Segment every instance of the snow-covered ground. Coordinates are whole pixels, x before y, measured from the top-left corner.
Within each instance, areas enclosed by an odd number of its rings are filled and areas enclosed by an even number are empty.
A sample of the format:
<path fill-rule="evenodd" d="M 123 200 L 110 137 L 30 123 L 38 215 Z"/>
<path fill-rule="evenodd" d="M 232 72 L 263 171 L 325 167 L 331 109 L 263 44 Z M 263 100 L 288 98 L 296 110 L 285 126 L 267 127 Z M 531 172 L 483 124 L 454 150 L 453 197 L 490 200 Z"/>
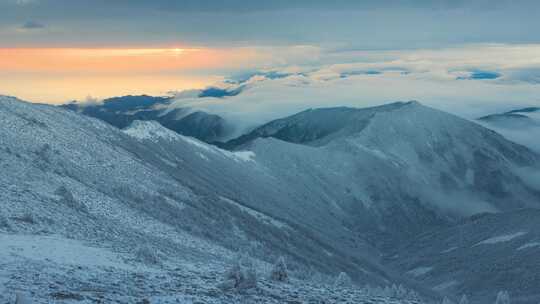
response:
<path fill-rule="evenodd" d="M 530 189 L 512 170 L 516 165 L 529 166 L 537 164 L 539 156 L 475 124 L 415 103 L 399 103 L 363 110 L 346 108 L 313 110 L 271 124 L 262 130 L 287 135 L 281 139 L 259 136 L 241 146 L 242 151 L 228 151 L 173 132 L 154 122 L 137 122 L 122 131 L 97 120 L 55 107 L 25 103 L 12 98 L 0 98 L 0 263 L 1 301 L 11 299 L 18 292 L 27 293 L 36 303 L 75 302 L 163 303 L 181 301 L 191 303 L 406 303 L 414 297 L 402 289 L 362 289 L 365 284 L 379 287 L 402 284 L 429 298 L 460 295 L 479 278 L 501 278 L 490 274 L 492 259 L 500 266 L 507 262 L 500 253 L 509 248 L 515 254 L 528 256 L 521 261 L 536 261 L 536 246 L 517 249 L 540 239 L 534 229 L 521 225 L 534 223 L 526 217 L 511 228 L 488 224 L 477 234 L 473 229 L 465 242 L 447 232 L 476 212 L 495 210 L 505 212 L 538 205 L 538 193 Z M 239 251 L 250 257 L 259 275 L 259 287 L 241 291 L 218 288 Z M 269 264 L 284 255 L 292 277 L 288 284 L 268 280 Z M 513 273 L 518 278 L 534 279 L 534 266 Z M 354 281 L 345 288 L 333 285 L 337 276 Z M 482 267 L 464 279 L 458 271 Z M 507 225 L 515 217 L 500 216 L 496 223 Z M 495 284 L 520 289 L 508 280 Z M 400 264 L 384 258 L 392 252 Z M 527 295 L 534 296 L 539 292 L 526 286 Z M 461 265 L 459 270 L 446 263 L 446 259 Z M 343 120 L 327 121 L 337 112 Z M 478 299 L 477 291 L 468 289 L 471 298 Z M 426 238 L 427 230 L 442 237 Z M 493 291 L 484 286 L 479 293 Z M 528 233 L 516 236 L 516 230 Z M 473 246 L 484 241 L 490 244 Z"/>
<path fill-rule="evenodd" d="M 518 232 L 516 233 L 503 235 L 492 237 L 488 239 L 481 241 L 474 246 L 483 245 L 495 244 L 503 242 L 507 242 L 524 235 L 528 233 L 526 232 Z"/>
<path fill-rule="evenodd" d="M 308 280 L 292 279 L 288 282 L 275 282 L 270 280 L 265 270 L 259 270 L 257 287 L 241 291 L 220 289 L 219 285 L 223 280 L 227 268 L 218 263 L 186 263 L 181 261 L 151 266 L 134 261 L 131 252 L 119 253 L 107 248 L 100 248 L 55 235 L 24 235 L 0 233 L 0 303 L 13 303 L 17 293 L 23 294 L 34 303 L 358 303 L 362 302 L 379 303 L 422 303 L 417 299 L 412 298 L 407 299 L 407 295 L 394 296 L 383 290 L 367 289 L 353 286 L 343 287 L 313 283 Z"/>

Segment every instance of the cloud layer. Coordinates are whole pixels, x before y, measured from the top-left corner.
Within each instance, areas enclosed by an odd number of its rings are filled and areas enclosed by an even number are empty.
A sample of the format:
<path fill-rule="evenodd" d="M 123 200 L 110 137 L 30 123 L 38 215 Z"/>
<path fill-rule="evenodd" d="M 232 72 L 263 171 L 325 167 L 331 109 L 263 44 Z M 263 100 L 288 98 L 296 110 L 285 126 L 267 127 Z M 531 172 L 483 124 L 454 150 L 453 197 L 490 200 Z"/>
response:
<path fill-rule="evenodd" d="M 179 94 L 175 106 L 180 107 L 189 106 L 220 114 L 234 121 L 241 122 L 244 128 L 313 107 L 350 106 L 367 106 L 402 100 L 417 100 L 425 104 L 472 119 L 483 115 L 509 110 L 516 107 L 540 104 L 540 87 L 530 80 L 540 63 L 540 45 L 472 45 L 456 48 L 394 51 L 339 51 L 318 49 L 317 60 L 304 60 L 295 65 L 288 61 L 274 69 L 253 71 L 246 71 L 212 86 L 215 94 Z"/>

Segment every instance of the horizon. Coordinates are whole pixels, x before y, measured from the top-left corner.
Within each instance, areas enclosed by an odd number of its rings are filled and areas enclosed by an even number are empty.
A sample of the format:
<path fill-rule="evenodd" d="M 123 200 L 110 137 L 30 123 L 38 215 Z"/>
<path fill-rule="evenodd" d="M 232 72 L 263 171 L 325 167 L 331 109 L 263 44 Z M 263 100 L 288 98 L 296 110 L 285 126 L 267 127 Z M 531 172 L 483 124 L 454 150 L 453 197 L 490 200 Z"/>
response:
<path fill-rule="evenodd" d="M 6 0 L 0 4 L 0 94 L 15 96 L 33 102 L 60 104 L 72 101 L 92 101 L 127 95 L 187 95 L 193 91 L 212 87 L 227 89 L 243 83 L 248 87 L 239 94 L 222 98 L 187 99 L 181 102 L 212 112 L 237 112 L 243 109 L 258 113 L 274 109 L 286 114 L 303 108 L 336 105 L 361 107 L 401 100 L 415 100 L 467 117 L 540 104 L 540 36 L 526 29 L 540 26 L 539 18 L 531 18 L 540 8 L 536 1 L 522 1 L 518 6 L 509 1 L 422 1 L 418 2 L 396 1 L 274 1 L 264 4 L 238 0 L 223 4 L 206 1 L 198 2 L 165 0 L 125 2 L 45 0 Z"/>

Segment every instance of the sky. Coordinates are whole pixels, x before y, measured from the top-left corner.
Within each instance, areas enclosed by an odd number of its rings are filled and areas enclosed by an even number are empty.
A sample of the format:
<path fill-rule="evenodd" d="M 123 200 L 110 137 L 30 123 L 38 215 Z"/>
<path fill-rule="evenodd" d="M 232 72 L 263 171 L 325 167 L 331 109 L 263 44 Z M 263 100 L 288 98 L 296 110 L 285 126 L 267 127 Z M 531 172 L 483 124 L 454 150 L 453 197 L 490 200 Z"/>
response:
<path fill-rule="evenodd" d="M 216 1 L 204 0 L 128 0 L 0 0 L 0 94 L 13 95 L 32 102 L 62 103 L 74 100 L 84 101 L 129 94 L 178 95 L 177 104 L 198 107 L 248 121 L 250 115 L 265 119 L 310 107 L 342 105 L 360 106 L 412 99 L 453 112 L 470 116 L 540 103 L 540 1 L 474 0 L 386 0 L 333 0 Z M 242 92 L 233 96 L 194 98 L 188 92 L 210 86 L 228 90 L 240 87 Z"/>

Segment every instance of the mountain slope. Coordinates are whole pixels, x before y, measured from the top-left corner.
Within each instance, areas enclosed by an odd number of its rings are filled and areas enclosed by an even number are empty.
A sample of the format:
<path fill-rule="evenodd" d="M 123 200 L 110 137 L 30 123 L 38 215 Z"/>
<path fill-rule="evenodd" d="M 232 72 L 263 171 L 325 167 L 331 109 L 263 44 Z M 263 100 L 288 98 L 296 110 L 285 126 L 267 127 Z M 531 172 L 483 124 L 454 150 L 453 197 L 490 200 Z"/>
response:
<path fill-rule="evenodd" d="M 330 109 L 327 117 L 324 109 L 307 111 L 262 127 L 266 133 L 257 129 L 240 146 L 253 152 L 244 165 L 218 164 L 217 158 L 223 158 L 224 151 L 211 147 L 178 165 L 183 177 L 198 186 L 205 185 L 248 207 L 288 223 L 299 223 L 328 242 L 347 252 L 354 253 L 379 265 L 385 264 L 378 256 L 415 240 L 417 235 L 427 230 L 437 231 L 451 228 L 465 218 L 483 212 L 509 212 L 525 207 L 538 207 L 539 191 L 522 172 L 529 170 L 538 170 L 539 156 L 522 146 L 510 142 L 501 136 L 475 123 L 414 103 L 399 103 L 367 110 L 368 115 L 356 114 L 363 109 L 350 109 L 354 114 L 343 114 L 339 120 L 348 115 L 361 121 L 345 124 L 330 122 L 331 128 L 325 128 L 334 111 L 347 112 L 347 108 Z M 147 146 L 154 149 L 177 150 L 161 143 Z M 258 132 L 262 134 L 279 134 L 281 140 L 270 136 L 252 136 Z M 295 132 L 281 132 L 279 127 L 284 125 Z M 178 150 L 172 155 L 190 155 L 185 150 Z M 316 112 L 315 118 L 309 116 Z"/>
<path fill-rule="evenodd" d="M 357 132 L 361 131 L 368 121 L 375 113 L 394 109 L 406 104 L 400 102 L 377 107 L 360 109 L 343 107 L 332 108 L 310 109 L 288 117 L 272 121 L 262 126 L 257 128 L 251 132 L 236 139 L 231 140 L 225 144 L 226 147 L 233 148 L 240 146 L 256 138 L 262 138 L 271 137 L 283 140 L 289 142 L 314 145 L 322 145 L 318 141 L 326 138 L 327 140 L 335 134 L 346 132 Z"/>
<path fill-rule="evenodd" d="M 283 183 L 267 173 L 268 168 L 258 164 L 252 152 L 229 152 L 177 134 L 155 122 L 134 122 L 132 126 L 123 131 L 97 120 L 52 106 L 30 104 L 3 97 L 0 103 L 1 185 L 0 236 L 9 240 L 9 251 L 4 255 L 11 266 L 0 273 L 0 281 L 7 280 L 6 286 L 12 290 L 31 290 L 45 302 L 62 296 L 33 278 L 38 271 L 44 277 L 57 278 L 62 294 L 74 291 L 94 300 L 96 292 L 80 292 L 89 288 L 100 288 L 92 278 L 100 277 L 109 285 L 122 280 L 119 273 L 138 274 L 155 281 L 160 275 L 166 280 L 174 280 L 175 275 L 210 277 L 216 284 L 237 250 L 259 258 L 255 262 L 263 269 L 280 255 L 286 256 L 293 276 L 310 276 L 319 272 L 331 276 L 346 270 L 357 282 L 384 285 L 406 281 L 368 258 L 370 253 L 349 251 L 349 245 L 335 241 L 347 238 L 348 231 L 334 218 L 326 224 L 335 223 L 337 229 L 319 234 L 324 218 L 316 215 L 316 209 L 304 220 L 298 220 L 298 216 L 304 213 L 306 204 L 296 206 L 279 188 Z M 144 295 L 150 293 L 165 295 L 172 289 L 162 286 L 152 292 L 127 283 L 117 295 L 130 303 L 132 294 Z M 43 258 L 26 242 L 48 252 Z M 93 264 L 83 264 L 94 258 L 83 252 L 93 253 L 100 258 Z M 220 291 L 198 291 L 215 293 L 216 299 L 223 296 Z M 57 252 L 44 246 L 53 241 Z M 61 262 L 62 256 L 69 256 L 72 262 Z M 204 265 L 192 273 L 193 265 Z M 106 291 L 107 298 L 114 295 Z M 203 293 L 194 295 L 208 297 Z"/>
<path fill-rule="evenodd" d="M 291 270 L 297 275 L 310 277 L 308 269 L 333 277 L 343 270 L 357 282 L 383 286 L 398 282 L 431 296 L 439 293 L 423 287 L 434 287 L 408 275 L 409 269 L 383 258 L 395 249 L 415 241 L 418 235 L 426 231 L 446 231 L 472 215 L 484 212 L 511 212 L 524 207 L 538 208 L 540 193 L 522 172 L 537 172 L 540 157 L 526 148 L 508 141 L 498 134 L 466 120 L 416 103 L 398 103 L 367 109 L 338 108 L 310 110 L 267 124 L 235 142 L 245 150 L 227 151 L 172 131 L 153 121 L 135 121 L 122 131 L 98 120 L 56 107 L 30 104 L 3 97 L 0 103 L 1 163 L 0 185 L 8 191 L 0 193 L 0 198 L 6 207 L 0 211 L 0 225 L 3 233 L 59 238 L 69 248 L 98 247 L 97 255 L 103 257 L 97 269 L 141 267 L 140 257 L 128 255 L 146 246 L 159 253 L 160 266 L 153 266 L 170 278 L 177 267 L 181 273 L 192 265 L 205 265 L 197 273 L 215 280 L 234 251 L 250 252 L 262 266 L 282 255 L 286 256 Z M 28 280 L 11 279 L 11 286 L 28 286 Z M 79 241 L 70 244 L 66 239 Z"/>
<path fill-rule="evenodd" d="M 503 210 L 529 206 L 538 200 L 538 193 L 526 185 L 515 171 L 518 167 L 538 167 L 540 156 L 524 147 L 508 141 L 494 132 L 458 117 L 423 106 L 415 102 L 409 102 L 364 109 L 338 108 L 312 110 L 271 122 L 238 139 L 228 142 L 230 146 L 250 147 L 249 142 L 261 142 L 257 138 L 273 137 L 289 142 L 318 147 L 315 151 L 343 152 L 354 158 L 353 162 L 361 162 L 352 168 L 365 168 L 370 165 L 361 165 L 363 155 L 367 155 L 382 164 L 394 163 L 388 170 L 399 171 L 382 175 L 389 176 L 402 176 L 429 189 L 435 189 L 442 193 L 455 194 L 457 199 L 461 194 L 474 193 L 469 199 L 478 201 L 470 206 L 473 212 Z M 452 202 L 441 207 L 452 207 Z M 456 209 L 466 209 L 464 205 Z M 402 184 L 394 182 L 397 187 Z M 435 196 L 430 200 L 438 200 Z"/>
<path fill-rule="evenodd" d="M 482 303 L 492 301 L 495 293 L 502 289 L 511 290 L 513 301 L 523 303 L 537 303 L 540 298 L 538 287 L 540 268 L 540 236 L 538 227 L 540 218 L 540 209 L 526 209 L 502 214 L 485 214 L 472 217 L 451 228 L 427 232 L 419 236 L 407 246 L 397 248 L 388 258 L 390 263 L 410 276 L 433 288 L 447 293 L 472 295 L 472 301 Z"/>

